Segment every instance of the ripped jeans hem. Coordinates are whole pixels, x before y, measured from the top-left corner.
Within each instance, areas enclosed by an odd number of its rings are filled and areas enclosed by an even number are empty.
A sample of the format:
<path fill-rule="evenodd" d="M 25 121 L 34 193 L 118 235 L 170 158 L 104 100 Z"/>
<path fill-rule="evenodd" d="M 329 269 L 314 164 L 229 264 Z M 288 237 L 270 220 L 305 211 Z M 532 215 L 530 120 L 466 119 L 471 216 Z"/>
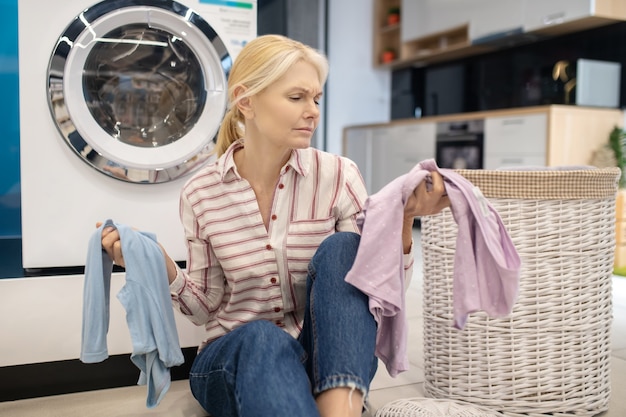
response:
<path fill-rule="evenodd" d="M 359 378 L 353 375 L 338 375 L 334 376 L 328 377 L 317 383 L 313 388 L 313 392 L 314 396 L 317 396 L 325 391 L 336 388 L 351 388 L 350 394 L 357 390 L 362 394 L 363 400 L 362 406 L 364 409 L 368 399 L 368 390 L 367 385 Z"/>

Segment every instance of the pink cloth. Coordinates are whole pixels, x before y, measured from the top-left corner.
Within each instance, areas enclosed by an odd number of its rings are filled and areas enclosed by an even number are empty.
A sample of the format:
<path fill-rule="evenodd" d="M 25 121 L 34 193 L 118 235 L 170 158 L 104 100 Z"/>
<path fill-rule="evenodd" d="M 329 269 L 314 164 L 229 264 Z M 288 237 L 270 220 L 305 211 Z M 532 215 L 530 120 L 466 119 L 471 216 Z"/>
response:
<path fill-rule="evenodd" d="M 443 177 L 453 216 L 458 225 L 453 282 L 453 296 L 454 326 L 462 330 L 469 313 L 482 310 L 494 318 L 509 314 L 517 298 L 521 263 L 519 256 L 497 212 L 479 190 L 465 178 L 451 170 L 438 168 L 434 160 L 424 160 L 408 173 L 395 179 L 377 193 L 367 199 L 359 223 L 361 230 L 361 241 L 353 267 L 346 276 L 346 280 L 369 296 L 370 310 L 378 324 L 376 354 L 385 364 L 390 375 L 395 377 L 398 373 L 408 370 L 407 343 L 407 326 L 405 312 L 405 295 L 403 265 L 402 230 L 404 207 L 409 196 L 421 181 L 428 180 L 430 171 L 438 171 Z"/>

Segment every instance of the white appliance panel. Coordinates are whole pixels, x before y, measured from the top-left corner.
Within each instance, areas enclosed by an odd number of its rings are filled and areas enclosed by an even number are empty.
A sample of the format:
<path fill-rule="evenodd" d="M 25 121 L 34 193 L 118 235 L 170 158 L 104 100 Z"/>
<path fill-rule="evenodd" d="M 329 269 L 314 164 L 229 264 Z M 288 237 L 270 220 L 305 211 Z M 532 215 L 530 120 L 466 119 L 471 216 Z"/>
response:
<path fill-rule="evenodd" d="M 169 182 L 150 184 L 129 183 L 107 176 L 85 163 L 65 142 L 57 128 L 48 106 L 47 75 L 49 60 L 58 38 L 78 14 L 96 3 L 92 0 L 74 0 L 62 2 L 42 2 L 38 0 L 19 0 L 20 111 L 23 265 L 25 269 L 77 266 L 85 265 L 88 241 L 95 230 L 95 223 L 109 218 L 142 230 L 153 232 L 175 261 L 184 261 L 186 257 L 183 231 L 179 221 L 178 208 L 180 191 L 188 175 Z M 233 59 L 245 43 L 256 36 L 256 1 L 240 2 L 250 4 L 247 8 L 232 8 L 222 1 L 201 1 L 183 0 L 179 2 L 195 11 L 216 31 Z"/>

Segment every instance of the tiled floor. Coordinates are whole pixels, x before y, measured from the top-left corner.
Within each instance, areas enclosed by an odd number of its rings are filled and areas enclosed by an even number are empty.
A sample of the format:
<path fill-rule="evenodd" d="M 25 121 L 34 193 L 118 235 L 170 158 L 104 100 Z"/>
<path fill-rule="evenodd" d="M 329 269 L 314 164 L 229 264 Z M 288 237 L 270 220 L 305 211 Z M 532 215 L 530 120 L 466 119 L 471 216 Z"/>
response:
<path fill-rule="evenodd" d="M 0 415 L 14 417 L 132 417 L 202 417 L 206 415 L 191 396 L 187 381 L 175 381 L 158 408 L 148 410 L 145 406 L 145 387 L 132 387 L 10 402 L 0 403 Z M 409 345 L 409 356 L 411 369 L 394 379 L 388 376 L 382 363 L 371 387 L 370 401 L 373 411 L 394 400 L 405 398 L 424 397 L 423 387 L 424 377 L 423 369 L 421 295 L 422 284 L 420 251 L 418 249 L 414 277 L 407 293 L 408 318 L 410 326 Z M 612 332 L 612 364 L 611 373 L 612 385 L 610 406 L 608 412 L 601 414 L 602 417 L 622 417 L 626 415 L 626 277 L 613 277 L 614 318 Z M 418 235 L 415 242 L 419 242 Z"/>

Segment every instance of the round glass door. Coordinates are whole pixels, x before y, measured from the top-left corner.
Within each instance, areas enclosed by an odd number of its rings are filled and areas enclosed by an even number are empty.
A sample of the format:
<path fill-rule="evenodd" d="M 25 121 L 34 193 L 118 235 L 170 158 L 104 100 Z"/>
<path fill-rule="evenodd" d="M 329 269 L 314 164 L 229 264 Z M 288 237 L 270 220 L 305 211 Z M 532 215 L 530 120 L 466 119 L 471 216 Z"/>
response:
<path fill-rule="evenodd" d="M 224 44 L 207 22 L 188 8 L 175 2 L 129 0 L 126 6 L 119 7 L 119 2 L 102 2 L 82 12 L 68 27 L 60 37 L 50 60 L 48 72 L 48 96 L 51 113 L 64 139 L 74 152 L 95 169 L 114 178 L 137 183 L 158 183 L 173 180 L 191 172 L 203 165 L 211 158 L 215 137 L 225 111 L 227 96 L 227 76 L 232 62 Z"/>

